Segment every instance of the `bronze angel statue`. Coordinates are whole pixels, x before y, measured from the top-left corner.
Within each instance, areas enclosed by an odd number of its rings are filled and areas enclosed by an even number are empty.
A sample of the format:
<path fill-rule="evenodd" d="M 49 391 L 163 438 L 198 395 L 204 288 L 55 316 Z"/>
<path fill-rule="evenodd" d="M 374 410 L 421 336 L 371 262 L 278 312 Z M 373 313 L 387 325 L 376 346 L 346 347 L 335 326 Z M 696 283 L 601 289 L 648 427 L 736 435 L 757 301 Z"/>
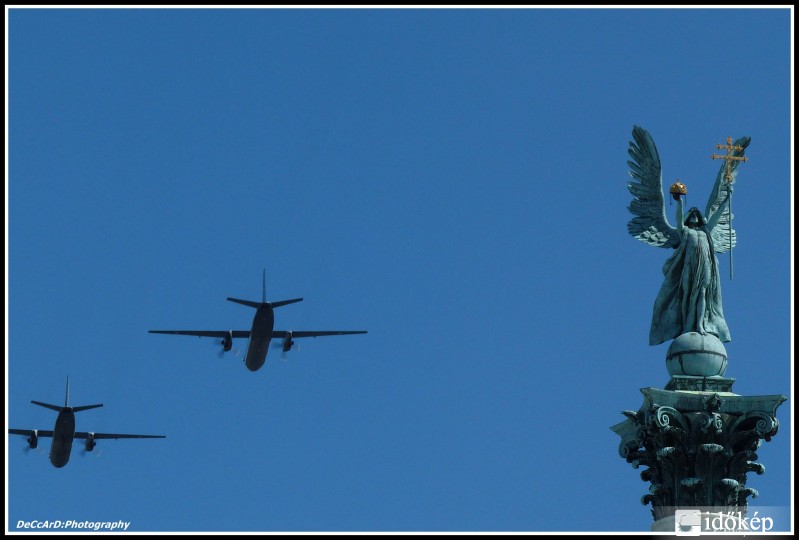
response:
<path fill-rule="evenodd" d="M 633 139 L 629 145 L 629 173 L 633 180 L 627 185 L 634 198 L 628 208 L 634 216 L 628 223 L 628 231 L 635 238 L 653 246 L 675 249 L 663 266 L 664 280 L 654 304 L 649 340 L 649 345 L 656 345 L 689 332 L 715 335 L 721 342 L 728 342 L 732 339 L 723 313 L 718 259 L 715 254 L 730 250 L 736 243 L 735 231 L 731 227 L 730 198 L 737 173 L 738 160 L 723 163 L 713 186 L 704 214 L 694 206 L 684 217 L 681 193 L 685 193 L 684 185 L 675 182 L 671 195 L 677 201 L 676 228 L 670 224 L 665 212 L 660 159 L 651 135 L 641 127 L 635 126 L 632 131 Z M 742 158 L 751 138 L 743 137 L 734 142 L 734 156 Z"/>

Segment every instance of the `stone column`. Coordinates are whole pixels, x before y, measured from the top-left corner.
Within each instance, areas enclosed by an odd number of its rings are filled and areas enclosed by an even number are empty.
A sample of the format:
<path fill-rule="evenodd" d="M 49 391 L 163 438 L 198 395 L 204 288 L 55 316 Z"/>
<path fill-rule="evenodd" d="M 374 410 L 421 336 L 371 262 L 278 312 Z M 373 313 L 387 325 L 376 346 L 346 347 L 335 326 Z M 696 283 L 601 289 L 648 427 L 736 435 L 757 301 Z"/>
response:
<path fill-rule="evenodd" d="M 747 473 L 763 474 L 766 468 L 757 461 L 757 451 L 763 440 L 768 441 L 778 432 L 777 407 L 788 398 L 781 395 L 743 396 L 732 393 L 733 379 L 724 378 L 727 360 L 723 344 L 712 336 L 704 336 L 692 332 L 679 337 L 672 343 L 667 356 L 667 366 L 672 377 L 664 389 L 643 388 L 644 402 L 637 411 L 622 411 L 628 419 L 610 428 L 622 438 L 618 453 L 635 468 L 646 467 L 641 473 L 642 480 L 650 483 L 649 493 L 640 498 L 643 505 L 650 505 L 655 522 L 651 529 L 674 532 L 674 513 L 679 509 L 698 509 L 702 511 L 745 516 L 749 498 L 758 496 L 757 490 L 747 485 Z"/>

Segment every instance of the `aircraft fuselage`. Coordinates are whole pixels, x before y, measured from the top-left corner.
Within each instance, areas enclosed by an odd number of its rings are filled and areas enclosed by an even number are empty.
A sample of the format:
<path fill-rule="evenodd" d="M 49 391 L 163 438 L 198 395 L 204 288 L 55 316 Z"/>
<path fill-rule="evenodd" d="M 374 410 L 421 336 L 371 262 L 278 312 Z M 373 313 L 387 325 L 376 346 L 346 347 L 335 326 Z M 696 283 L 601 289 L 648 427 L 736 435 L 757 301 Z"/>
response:
<path fill-rule="evenodd" d="M 75 430 L 75 416 L 72 407 L 63 407 L 59 413 L 54 428 L 49 458 L 53 466 L 60 468 L 66 465 L 69 460 L 73 443 Z"/>
<path fill-rule="evenodd" d="M 248 348 L 245 359 L 245 363 L 248 369 L 252 371 L 256 371 L 264 365 L 274 326 L 274 314 L 272 306 L 267 304 L 258 308 L 253 320 Z"/>

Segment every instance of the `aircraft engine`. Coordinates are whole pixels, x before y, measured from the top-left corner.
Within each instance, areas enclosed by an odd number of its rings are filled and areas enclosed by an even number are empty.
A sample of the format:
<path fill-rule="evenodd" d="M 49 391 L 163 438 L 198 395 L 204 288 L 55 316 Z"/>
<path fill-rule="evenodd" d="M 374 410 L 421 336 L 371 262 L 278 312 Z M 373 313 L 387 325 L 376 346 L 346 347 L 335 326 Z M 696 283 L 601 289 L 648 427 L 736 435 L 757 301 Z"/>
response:
<path fill-rule="evenodd" d="M 232 331 L 229 331 L 222 340 L 223 351 L 227 352 L 231 350 L 232 348 L 233 342 Z"/>
<path fill-rule="evenodd" d="M 294 344 L 294 342 L 292 338 L 292 333 L 288 332 L 283 344 L 282 348 L 283 352 L 287 352 L 291 350 L 291 349 Z"/>
<path fill-rule="evenodd" d="M 91 451 L 95 448 L 96 444 L 95 438 L 93 433 L 89 433 L 86 439 L 85 446 L 85 450 L 87 451 Z"/>
<path fill-rule="evenodd" d="M 29 449 L 36 449 L 38 445 L 38 432 L 34 429 L 28 438 Z"/>

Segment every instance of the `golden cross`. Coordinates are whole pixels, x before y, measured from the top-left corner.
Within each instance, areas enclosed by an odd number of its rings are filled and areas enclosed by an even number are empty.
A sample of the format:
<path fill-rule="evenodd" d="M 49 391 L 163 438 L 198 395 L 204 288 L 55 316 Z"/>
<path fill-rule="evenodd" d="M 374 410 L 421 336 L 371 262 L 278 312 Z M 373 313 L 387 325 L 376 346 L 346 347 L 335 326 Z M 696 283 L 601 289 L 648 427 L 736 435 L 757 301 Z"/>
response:
<path fill-rule="evenodd" d="M 732 156 L 732 150 L 741 151 L 745 149 L 741 146 L 733 146 L 731 137 L 726 137 L 727 145 L 717 144 L 717 149 L 727 149 L 727 155 L 721 155 L 711 154 L 711 159 L 722 159 L 726 161 L 726 171 L 725 178 L 729 185 L 732 182 L 731 167 L 733 161 L 747 161 L 748 157 L 738 156 Z M 730 218 L 728 224 L 729 228 L 730 256 L 730 278 L 733 279 L 732 238 L 732 230 L 731 226 L 732 216 L 732 198 L 730 192 L 730 198 L 728 202 L 728 210 Z"/>
<path fill-rule="evenodd" d="M 745 162 L 748 161 L 748 157 L 738 156 L 732 156 L 732 150 L 744 150 L 743 146 L 733 146 L 731 137 L 726 137 L 727 145 L 717 144 L 717 149 L 727 149 L 727 155 L 720 155 L 712 154 L 711 159 L 724 159 L 726 162 L 726 171 L 725 178 L 728 183 L 732 183 L 731 168 L 732 161 L 741 161 Z"/>

